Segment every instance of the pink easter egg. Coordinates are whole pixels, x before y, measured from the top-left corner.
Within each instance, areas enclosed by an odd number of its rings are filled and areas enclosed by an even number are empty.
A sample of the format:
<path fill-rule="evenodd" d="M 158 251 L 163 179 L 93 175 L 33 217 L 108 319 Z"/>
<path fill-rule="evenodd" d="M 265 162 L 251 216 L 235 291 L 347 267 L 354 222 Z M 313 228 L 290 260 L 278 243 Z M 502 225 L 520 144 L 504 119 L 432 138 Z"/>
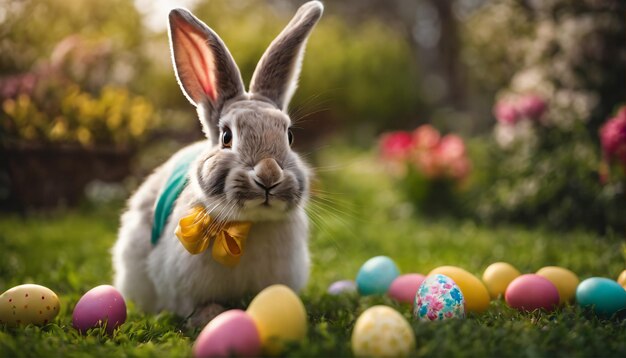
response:
<path fill-rule="evenodd" d="M 518 277 L 513 280 L 506 289 L 505 296 L 506 303 L 511 307 L 523 311 L 532 311 L 538 309 L 543 309 L 547 311 L 552 311 L 559 305 L 559 294 L 557 289 L 553 283 L 544 277 L 534 274 L 526 274 Z"/>
<path fill-rule="evenodd" d="M 260 355 L 261 351 L 261 342 L 259 332 L 252 318 L 244 311 L 235 309 L 227 311 L 219 315 L 206 325 L 199 335 L 194 344 L 193 349 L 193 357 L 197 358 L 202 357 L 218 357 L 241 356 L 251 357 Z"/>
<path fill-rule="evenodd" d="M 110 334 L 118 327 L 125 322 L 127 316 L 126 305 L 123 297 L 115 288 L 109 285 L 101 285 L 90 290 L 81 297 L 74 309 L 72 317 L 73 326 L 83 334 L 89 329 L 98 327 L 106 323 L 106 331 Z"/>
<path fill-rule="evenodd" d="M 424 280 L 426 276 L 419 274 L 412 273 L 414 274 L 404 274 L 399 276 L 393 280 L 388 290 L 387 294 L 392 298 L 399 302 L 406 303 L 413 303 L 417 291 Z"/>

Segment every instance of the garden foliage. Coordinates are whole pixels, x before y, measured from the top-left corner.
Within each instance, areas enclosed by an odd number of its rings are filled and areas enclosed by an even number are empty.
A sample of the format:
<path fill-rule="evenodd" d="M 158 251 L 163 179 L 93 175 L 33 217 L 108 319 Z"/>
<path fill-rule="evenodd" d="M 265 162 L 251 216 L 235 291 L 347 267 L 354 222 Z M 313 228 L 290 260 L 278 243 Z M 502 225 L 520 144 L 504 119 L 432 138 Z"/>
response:
<path fill-rule="evenodd" d="M 471 171 L 471 163 L 467 155 L 464 141 L 459 136 L 452 134 L 442 136 L 436 129 L 429 125 L 423 125 L 410 132 L 401 131 L 384 134 L 380 140 L 381 158 L 387 170 L 395 177 L 397 185 L 405 194 L 409 200 L 421 214 L 428 215 L 454 214 L 458 212 L 460 203 L 458 198 Z"/>
<path fill-rule="evenodd" d="M 602 175 L 602 159 L 598 133 L 599 127 L 617 108 L 626 96 L 626 87 L 623 80 L 626 75 L 625 23 L 622 15 L 626 9 L 622 1 L 581 1 L 559 0 L 536 2 L 523 2 L 503 0 L 488 6 L 475 17 L 487 19 L 487 27 L 493 23 L 488 17 L 498 14 L 502 26 L 510 18 L 515 27 L 500 26 L 498 31 L 487 32 L 477 23 L 473 38 L 479 40 L 480 45 L 500 55 L 510 65 L 517 67 L 509 82 L 498 92 L 494 112 L 497 121 L 486 159 L 480 169 L 485 173 L 482 186 L 477 190 L 475 214 L 482 219 L 493 222 L 511 220 L 529 223 L 545 223 L 553 227 L 566 228 L 579 225 L 600 230 L 615 229 L 623 231 L 626 227 L 626 197 L 623 179 L 606 180 Z M 524 31 L 515 32 L 518 27 Z"/>

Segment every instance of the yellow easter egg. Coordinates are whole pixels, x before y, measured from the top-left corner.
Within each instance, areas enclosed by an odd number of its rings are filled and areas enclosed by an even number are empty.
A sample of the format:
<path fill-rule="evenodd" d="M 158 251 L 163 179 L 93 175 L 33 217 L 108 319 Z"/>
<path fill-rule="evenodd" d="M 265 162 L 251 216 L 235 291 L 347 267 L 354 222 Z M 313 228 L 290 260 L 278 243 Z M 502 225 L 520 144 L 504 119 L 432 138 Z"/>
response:
<path fill-rule="evenodd" d="M 580 282 L 578 276 L 573 272 L 565 268 L 554 266 L 548 266 L 542 268 L 536 272 L 536 274 L 542 276 L 552 282 L 556 287 L 559 293 L 560 303 L 570 302 L 575 298 L 576 290 Z"/>
<path fill-rule="evenodd" d="M 356 321 L 351 340 L 352 349 L 355 356 L 364 357 L 389 357 L 408 356 L 410 352 L 414 349 L 416 345 L 414 333 L 410 325 L 402 315 L 393 309 L 387 306 L 378 305 L 370 308 L 363 312 Z"/>
<path fill-rule="evenodd" d="M 504 294 L 510 282 L 522 274 L 516 268 L 507 262 L 497 262 L 488 266 L 484 272 L 482 278 L 482 280 L 486 287 L 492 299 L 495 299 L 499 296 Z"/>
<path fill-rule="evenodd" d="M 476 277 L 467 271 L 461 268 L 453 266 L 441 266 L 431 271 L 428 275 L 437 274 L 442 274 L 452 279 L 459 287 L 465 299 L 465 310 L 468 312 L 473 312 L 480 313 L 484 311 L 488 308 L 490 300 L 490 295 L 484 284 Z"/>
<path fill-rule="evenodd" d="M 624 270 L 619 276 L 617 279 L 617 281 L 622 287 L 626 286 L 626 270 Z"/>
<path fill-rule="evenodd" d="M 307 317 L 305 308 L 299 297 L 289 288 L 283 285 L 272 285 L 263 290 L 253 299 L 248 308 L 247 312 L 253 319 L 258 329 L 263 347 L 266 352 L 272 355 L 276 355 L 282 351 L 285 342 L 302 341 L 306 337 L 307 329 Z"/>
<path fill-rule="evenodd" d="M 46 324 L 54 319 L 59 312 L 60 308 L 60 303 L 56 294 L 49 289 L 43 286 L 32 284 L 24 284 L 12 288 L 0 295 L 0 324 L 5 324 L 12 326 L 31 324 L 39 325 Z"/>

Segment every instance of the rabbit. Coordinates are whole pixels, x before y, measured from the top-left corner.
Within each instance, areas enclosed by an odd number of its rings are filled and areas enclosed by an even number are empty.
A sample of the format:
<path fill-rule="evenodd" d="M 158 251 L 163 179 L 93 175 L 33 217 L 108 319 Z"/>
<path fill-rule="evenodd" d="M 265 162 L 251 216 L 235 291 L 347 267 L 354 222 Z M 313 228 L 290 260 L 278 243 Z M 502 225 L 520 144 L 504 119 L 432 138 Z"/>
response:
<path fill-rule="evenodd" d="M 227 48 L 215 32 L 185 9 L 173 9 L 169 15 L 169 37 L 175 74 L 183 93 L 196 108 L 206 139 L 181 149 L 152 173 L 129 199 L 126 210 L 122 215 L 117 241 L 112 250 L 114 285 L 127 300 L 131 300 L 143 312 L 171 311 L 179 316 L 189 318 L 206 308 L 233 302 L 257 293 L 269 285 L 284 284 L 297 292 L 305 286 L 309 277 L 310 258 L 308 247 L 308 219 L 305 209 L 308 199 L 312 169 L 290 148 L 293 139 L 287 107 L 296 88 L 307 38 L 323 13 L 322 2 L 312 1 L 301 6 L 291 21 L 270 45 L 260 60 L 252 77 L 249 92 L 245 91 L 240 72 Z M 175 233 L 180 220 L 198 205 L 220 224 L 236 221 L 251 222 L 245 249 L 236 265 L 229 267 L 218 262 L 210 253 L 211 249 L 197 255 L 188 252 Z M 151 242 L 156 206 L 165 185 L 176 170 L 178 163 L 186 158 L 191 158 L 185 173 L 187 183 L 173 203 L 173 208 L 155 244 Z"/>

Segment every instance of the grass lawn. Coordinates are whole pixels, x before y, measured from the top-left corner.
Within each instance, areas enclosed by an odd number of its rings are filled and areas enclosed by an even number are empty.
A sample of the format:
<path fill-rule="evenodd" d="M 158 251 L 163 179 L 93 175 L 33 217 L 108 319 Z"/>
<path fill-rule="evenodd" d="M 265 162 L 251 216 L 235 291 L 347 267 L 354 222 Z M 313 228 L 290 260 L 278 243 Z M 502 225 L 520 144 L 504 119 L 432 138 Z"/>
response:
<path fill-rule="evenodd" d="M 429 219 L 416 217 L 394 189 L 392 184 L 367 155 L 325 150 L 318 161 L 326 166 L 318 169 L 321 177 L 315 186 L 316 198 L 311 205 L 311 215 L 314 222 L 311 246 L 313 260 L 312 275 L 307 289 L 301 295 L 309 315 L 309 334 L 306 343 L 288 348 L 286 356 L 350 356 L 350 334 L 356 318 L 366 308 L 379 303 L 390 304 L 410 319 L 411 307 L 398 305 L 384 297 L 329 296 L 325 294 L 326 287 L 335 280 L 355 277 L 360 265 L 371 256 L 388 255 L 396 261 L 403 272 L 426 273 L 437 266 L 446 264 L 460 266 L 478 275 L 492 262 L 507 261 L 523 272 L 534 272 L 543 266 L 558 265 L 571 269 L 583 279 L 592 276 L 616 277 L 626 266 L 623 237 L 602 237 L 581 231 L 557 232 L 513 226 L 483 227 L 469 221 L 450 219 Z M 36 283 L 48 287 L 60 295 L 62 311 L 54 322 L 43 327 L 0 328 L 0 356 L 140 356 L 190 356 L 192 342 L 199 332 L 185 329 L 182 320 L 169 314 L 147 315 L 138 312 L 130 303 L 128 321 L 111 337 L 96 329 L 83 338 L 71 327 L 71 311 L 81 295 L 95 285 L 111 283 L 112 277 L 109 250 L 115 240 L 121 203 L 53 213 L 24 219 L 11 215 L 0 218 L 0 292 L 21 283 Z M 601 320 L 573 306 L 565 307 L 551 314 L 537 312 L 525 314 L 514 311 L 499 301 L 494 301 L 486 313 L 465 319 L 430 323 L 412 322 L 417 342 L 416 356 L 626 356 L 626 319 Z"/>

